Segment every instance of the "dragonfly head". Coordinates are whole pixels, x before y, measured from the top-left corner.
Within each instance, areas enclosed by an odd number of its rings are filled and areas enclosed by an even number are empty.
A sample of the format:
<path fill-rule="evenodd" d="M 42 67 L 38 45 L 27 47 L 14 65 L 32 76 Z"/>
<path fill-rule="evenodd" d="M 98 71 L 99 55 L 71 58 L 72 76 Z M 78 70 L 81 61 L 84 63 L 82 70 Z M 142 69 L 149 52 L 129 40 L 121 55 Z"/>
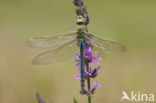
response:
<path fill-rule="evenodd" d="M 83 24 L 86 20 L 82 15 L 78 15 L 76 19 L 76 23 L 79 24 Z"/>

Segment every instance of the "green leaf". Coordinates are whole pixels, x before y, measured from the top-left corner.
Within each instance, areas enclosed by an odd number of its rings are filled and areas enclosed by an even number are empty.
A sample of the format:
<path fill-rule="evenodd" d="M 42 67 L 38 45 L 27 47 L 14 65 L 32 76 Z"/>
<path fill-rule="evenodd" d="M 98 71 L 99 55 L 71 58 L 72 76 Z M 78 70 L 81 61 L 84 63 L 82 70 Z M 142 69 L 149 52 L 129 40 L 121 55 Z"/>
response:
<path fill-rule="evenodd" d="M 75 98 L 74 96 L 74 103 L 78 103 L 76 99 Z"/>
<path fill-rule="evenodd" d="M 99 100 L 99 98 L 93 95 L 90 95 L 90 97 L 96 100 Z"/>

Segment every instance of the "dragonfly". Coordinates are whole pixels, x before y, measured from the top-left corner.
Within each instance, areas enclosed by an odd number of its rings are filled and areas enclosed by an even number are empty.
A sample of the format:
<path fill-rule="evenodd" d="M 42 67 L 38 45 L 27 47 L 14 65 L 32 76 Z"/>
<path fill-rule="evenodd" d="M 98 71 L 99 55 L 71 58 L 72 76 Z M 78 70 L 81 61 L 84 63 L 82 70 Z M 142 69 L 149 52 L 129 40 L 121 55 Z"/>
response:
<path fill-rule="evenodd" d="M 81 93 L 83 94 L 85 91 L 85 48 L 86 44 L 88 45 L 92 45 L 94 49 L 102 53 L 100 54 L 103 55 L 107 52 L 114 51 L 123 51 L 126 49 L 125 46 L 116 41 L 111 40 L 97 36 L 92 33 L 89 33 L 87 29 L 87 26 L 84 24 L 86 20 L 82 15 L 78 15 L 76 18 L 76 31 L 69 32 L 61 34 L 54 36 L 47 36 L 33 37 L 27 40 L 26 43 L 29 47 L 40 48 L 50 48 L 50 50 L 42 53 L 37 56 L 32 60 L 32 64 L 38 65 L 45 64 L 52 64 L 57 62 L 61 62 L 66 60 L 72 57 L 74 57 L 76 52 L 79 51 L 80 53 L 80 74 L 81 80 L 80 78 L 81 84 Z"/>

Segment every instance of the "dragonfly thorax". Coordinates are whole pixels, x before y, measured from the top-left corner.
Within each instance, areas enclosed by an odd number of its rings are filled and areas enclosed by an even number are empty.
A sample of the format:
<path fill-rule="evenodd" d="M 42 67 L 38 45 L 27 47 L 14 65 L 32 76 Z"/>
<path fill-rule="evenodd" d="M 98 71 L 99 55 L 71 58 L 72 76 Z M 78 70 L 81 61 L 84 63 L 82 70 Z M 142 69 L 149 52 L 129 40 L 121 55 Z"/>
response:
<path fill-rule="evenodd" d="M 81 42 L 85 41 L 85 33 L 82 31 L 78 31 L 77 34 L 77 39 L 80 43 Z"/>
<path fill-rule="evenodd" d="M 76 27 L 77 31 L 81 32 L 86 31 L 86 25 L 82 24 L 84 25 L 77 25 Z"/>

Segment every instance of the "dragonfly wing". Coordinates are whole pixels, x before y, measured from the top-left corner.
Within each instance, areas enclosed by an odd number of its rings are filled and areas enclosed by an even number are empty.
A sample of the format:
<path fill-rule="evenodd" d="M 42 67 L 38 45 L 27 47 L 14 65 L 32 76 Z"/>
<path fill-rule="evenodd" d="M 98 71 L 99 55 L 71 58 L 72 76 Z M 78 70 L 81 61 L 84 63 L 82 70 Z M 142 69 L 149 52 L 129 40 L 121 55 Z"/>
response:
<path fill-rule="evenodd" d="M 92 48 L 95 54 L 96 52 L 97 54 L 97 55 L 103 58 L 105 58 L 107 55 L 108 53 L 109 52 L 101 48 L 98 48 L 100 47 L 95 44 L 94 45 L 92 41 L 91 43 L 93 46 L 93 48 Z"/>
<path fill-rule="evenodd" d="M 126 47 L 118 42 L 116 41 L 111 40 L 104 38 L 99 37 L 94 35 L 95 34 L 87 33 L 86 37 L 87 41 L 91 43 L 91 44 L 97 48 L 98 48 L 104 51 L 105 52 L 110 51 L 108 52 L 113 51 L 125 51 L 126 49 Z"/>
<path fill-rule="evenodd" d="M 54 48 L 62 45 L 77 37 L 76 32 L 70 32 L 66 33 L 54 36 L 45 36 L 37 37 L 33 37 L 26 41 L 26 43 L 29 47 L 42 48 Z"/>
<path fill-rule="evenodd" d="M 32 62 L 34 64 L 51 64 L 57 62 L 61 62 L 65 60 L 70 59 L 72 56 L 74 59 L 75 55 L 75 54 L 79 49 L 77 45 L 77 40 L 72 40 L 67 43 L 61 46 L 56 49 L 51 50 L 46 52 L 44 52 L 35 57 Z"/>

